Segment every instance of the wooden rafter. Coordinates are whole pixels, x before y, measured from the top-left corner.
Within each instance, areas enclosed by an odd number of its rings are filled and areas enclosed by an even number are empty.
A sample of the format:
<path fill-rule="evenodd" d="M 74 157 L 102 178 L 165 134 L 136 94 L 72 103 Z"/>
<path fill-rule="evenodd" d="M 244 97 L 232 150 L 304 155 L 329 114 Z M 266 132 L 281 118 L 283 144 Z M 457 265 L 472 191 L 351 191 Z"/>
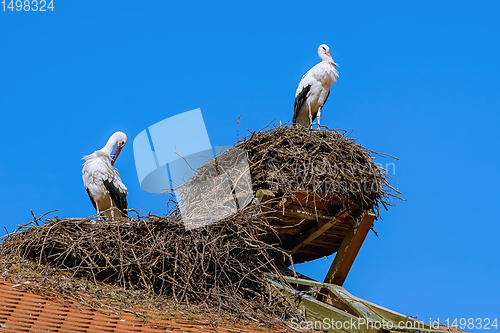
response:
<path fill-rule="evenodd" d="M 375 213 L 372 211 L 365 211 L 360 218 L 358 225 L 353 226 L 344 239 L 325 278 L 324 282 L 330 284 L 342 286 L 363 243 L 376 217 Z"/>
<path fill-rule="evenodd" d="M 299 305 L 305 307 L 305 313 L 308 319 L 312 321 L 321 321 L 327 318 L 332 322 L 351 322 L 351 319 L 359 324 L 357 326 L 353 326 L 349 329 L 343 329 L 342 332 L 375 332 L 388 331 L 390 330 L 378 329 L 376 327 L 391 327 L 390 332 L 406 332 L 417 331 L 427 333 L 446 333 L 446 330 L 431 325 L 380 306 L 362 299 L 351 294 L 341 286 L 318 282 L 306 277 L 278 276 L 274 274 L 267 274 L 274 287 L 287 295 L 294 293 L 290 286 L 296 290 L 295 286 L 301 286 L 300 290 L 305 290 L 309 287 L 308 295 L 313 295 L 318 290 L 326 290 L 332 298 L 328 298 L 328 302 L 322 302 L 311 297 L 301 297 Z M 289 286 L 276 282 L 281 279 L 287 282 Z M 336 332 L 341 330 L 332 328 L 327 330 L 329 332 Z M 365 323 L 372 323 L 365 326 L 360 319 Z"/>
<path fill-rule="evenodd" d="M 362 211 L 355 202 L 345 201 L 341 202 L 339 198 L 334 196 L 323 196 L 315 194 L 298 192 L 291 196 L 287 196 L 280 192 L 266 189 L 258 189 L 255 195 L 257 201 L 264 204 L 261 207 L 263 213 L 267 213 L 276 234 L 269 233 L 263 236 L 264 241 L 273 243 L 278 242 L 293 256 L 293 262 L 298 263 L 316 259 L 323 256 L 344 252 L 339 248 L 342 244 L 346 245 L 345 237 L 351 239 L 353 235 L 348 236 L 353 224 L 358 223 L 351 216 L 360 216 Z M 339 209 L 344 209 L 343 213 L 338 214 Z M 340 259 L 340 254 L 336 260 Z"/>
<path fill-rule="evenodd" d="M 320 220 L 298 238 L 289 252 L 292 256 L 298 251 L 315 240 L 317 238 L 334 225 L 340 221 L 341 217 L 317 216 Z M 291 212 L 286 212 L 289 214 Z"/>

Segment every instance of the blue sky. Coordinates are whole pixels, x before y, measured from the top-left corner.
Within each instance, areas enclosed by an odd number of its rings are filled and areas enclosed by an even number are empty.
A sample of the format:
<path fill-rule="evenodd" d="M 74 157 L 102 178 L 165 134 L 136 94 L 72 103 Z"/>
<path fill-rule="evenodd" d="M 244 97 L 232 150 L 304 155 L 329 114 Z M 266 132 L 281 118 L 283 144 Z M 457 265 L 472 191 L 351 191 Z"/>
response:
<path fill-rule="evenodd" d="M 2 118 L 0 157 L 0 206 L 3 224 L 9 231 L 31 220 L 30 208 L 38 215 L 57 208 L 59 217 L 87 216 L 95 213 L 81 181 L 82 156 L 101 148 L 113 132 L 123 130 L 130 138 L 116 164 L 129 190 L 129 207 L 162 214 L 165 209 L 165 200 L 140 190 L 133 159 L 132 140 L 143 129 L 163 119 L 196 108 L 201 108 L 212 144 L 230 145 L 236 141 L 237 120 L 240 115 L 240 135 L 260 129 L 273 120 L 286 122 L 292 119 L 295 88 L 303 74 L 319 60 L 315 51 L 320 44 L 327 43 L 341 73 L 322 112 L 322 124 L 351 131 L 366 148 L 395 155 L 395 175 L 406 202 L 398 202 L 375 225 L 379 238 L 370 232 L 344 286 L 355 295 L 422 320 L 454 318 L 500 318 L 499 262 L 498 173 L 500 62 L 498 3 L 449 1 L 431 2 L 340 2 L 334 1 L 217 3 L 154 1 L 56 1 L 53 12 L 0 12 L 0 107 Z M 332 262 L 332 257 L 299 266 L 302 273 L 321 280 Z"/>

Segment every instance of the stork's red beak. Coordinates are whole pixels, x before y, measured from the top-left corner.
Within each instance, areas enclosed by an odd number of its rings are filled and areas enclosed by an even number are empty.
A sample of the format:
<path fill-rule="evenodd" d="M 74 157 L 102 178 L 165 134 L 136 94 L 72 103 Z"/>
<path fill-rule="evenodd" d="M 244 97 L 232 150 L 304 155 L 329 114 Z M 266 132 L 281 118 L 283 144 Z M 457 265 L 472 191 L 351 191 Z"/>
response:
<path fill-rule="evenodd" d="M 332 57 L 329 52 L 330 51 L 326 51 L 326 55 L 330 57 L 331 59 Z"/>
<path fill-rule="evenodd" d="M 112 167 L 113 166 L 122 148 L 121 146 L 117 145 L 115 151 L 113 158 L 111 162 Z"/>

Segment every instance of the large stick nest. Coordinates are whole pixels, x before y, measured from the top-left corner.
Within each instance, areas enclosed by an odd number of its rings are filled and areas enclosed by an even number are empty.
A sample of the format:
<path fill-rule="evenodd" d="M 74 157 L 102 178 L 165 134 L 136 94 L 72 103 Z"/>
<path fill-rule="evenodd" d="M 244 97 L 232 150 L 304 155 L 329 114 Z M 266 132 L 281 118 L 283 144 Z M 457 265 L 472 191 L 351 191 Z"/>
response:
<path fill-rule="evenodd" d="M 261 214 L 256 213 L 253 206 L 253 215 L 243 210 L 232 216 L 209 226 L 186 231 L 179 215 L 173 213 L 168 217 L 125 218 L 102 221 L 89 218 L 75 219 L 49 219 L 39 226 L 37 220 L 4 237 L 0 247 L 0 266 L 7 270 L 14 269 L 14 274 L 19 274 L 19 265 L 24 263 L 21 272 L 33 282 L 32 263 L 38 266 L 38 280 L 46 287 L 41 291 L 81 300 L 81 292 L 102 296 L 106 293 L 116 299 L 117 293 L 122 302 L 144 306 L 144 302 L 158 304 L 156 309 L 162 311 L 174 301 L 178 304 L 198 304 L 216 319 L 229 313 L 232 319 L 243 319 L 285 328 L 287 319 L 291 317 L 302 318 L 294 299 L 278 294 L 263 273 L 280 273 L 272 258 L 278 253 L 287 256 L 282 249 L 259 241 L 259 234 L 271 228 Z M 86 280 L 90 287 L 82 288 L 74 287 Z M 113 293 L 105 292 L 110 285 L 118 291 Z"/>
<path fill-rule="evenodd" d="M 204 164 L 188 184 L 206 182 L 229 168 L 231 164 L 236 165 L 241 158 L 239 151 L 246 151 L 251 175 L 253 194 L 260 189 L 268 189 L 280 196 L 292 196 L 298 192 L 319 195 L 323 198 L 337 197 L 342 201 L 356 203 L 361 210 L 374 209 L 377 213 L 380 204 L 386 207 L 392 205 L 391 198 L 398 198 L 399 192 L 389 184 L 390 177 L 386 169 L 378 166 L 373 160 L 380 155 L 390 156 L 369 150 L 356 143 L 356 139 L 348 137 L 347 133 L 330 130 L 311 130 L 302 126 L 281 126 L 270 130 L 257 132 L 243 138 L 232 148 L 220 155 L 217 160 Z M 199 194 L 202 202 L 217 195 L 209 192 L 221 192 L 217 187 L 205 188 L 195 195 L 191 193 L 190 199 Z"/>
<path fill-rule="evenodd" d="M 285 193 L 305 192 L 331 195 L 356 202 L 364 209 L 378 208 L 379 203 L 385 206 L 391 205 L 390 198 L 396 196 L 396 190 L 389 184 L 387 171 L 375 164 L 374 160 L 377 155 L 383 155 L 367 149 L 356 143 L 354 138 L 349 138 L 346 132 L 340 132 L 329 130 L 310 130 L 302 126 L 278 127 L 267 131 L 255 133 L 242 139 L 238 147 L 246 150 L 249 158 L 254 191 L 261 189 L 273 189 Z"/>

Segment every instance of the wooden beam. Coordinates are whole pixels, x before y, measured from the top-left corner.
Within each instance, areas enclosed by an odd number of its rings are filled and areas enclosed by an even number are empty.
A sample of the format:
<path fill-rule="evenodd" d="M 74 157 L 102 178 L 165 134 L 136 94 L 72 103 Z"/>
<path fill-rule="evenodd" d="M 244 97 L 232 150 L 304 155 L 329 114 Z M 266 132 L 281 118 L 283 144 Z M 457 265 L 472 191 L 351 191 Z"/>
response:
<path fill-rule="evenodd" d="M 325 278 L 324 282 L 330 284 L 342 286 L 362 245 L 376 217 L 373 211 L 365 211 L 360 218 L 359 224 L 352 227 L 351 229 L 344 239 Z"/>
<path fill-rule="evenodd" d="M 365 319 L 365 323 L 373 323 L 373 325 L 363 325 L 358 321 L 359 330 L 352 326 L 349 332 L 380 332 L 385 330 L 375 328 L 384 326 L 384 322 L 387 324 L 392 323 L 393 328 L 390 332 L 401 331 L 408 331 L 408 320 L 416 331 L 427 333 L 448 333 L 444 330 L 440 329 L 436 329 L 428 324 L 388 309 L 362 299 L 351 294 L 341 286 L 328 284 L 315 281 L 308 278 L 299 278 L 283 275 L 265 273 L 273 287 L 282 292 L 288 295 L 297 293 L 288 286 L 302 285 L 303 287 L 308 286 L 314 290 L 327 290 L 332 298 L 328 298 L 328 303 L 321 302 L 310 297 L 301 297 L 299 305 L 305 306 L 305 314 L 308 320 L 320 320 L 323 318 L 329 318 L 331 323 L 344 318 L 338 319 L 335 316 L 340 314 L 357 321 L 361 318 Z M 289 285 L 276 282 L 282 280 L 286 281 Z M 287 274 L 286 270 L 280 273 Z"/>
<path fill-rule="evenodd" d="M 320 220 L 315 224 L 308 230 L 298 238 L 298 240 L 294 244 L 292 250 L 289 251 L 290 254 L 293 255 L 298 251 L 313 241 L 334 225 L 339 222 L 341 217 L 336 218 L 332 217 L 322 216 L 317 216 Z M 347 214 L 346 212 L 342 217 Z"/>
<path fill-rule="evenodd" d="M 255 196 L 259 202 L 260 203 L 262 203 L 266 201 L 275 197 L 274 193 L 271 190 L 261 189 L 257 191 Z"/>
<path fill-rule="evenodd" d="M 309 212 L 305 210 L 300 210 L 289 208 L 285 208 L 285 213 L 284 215 L 291 217 L 295 217 L 295 218 L 311 220 L 317 221 L 320 219 L 333 220 L 336 218 L 331 216 L 313 213 Z"/>
<path fill-rule="evenodd" d="M 298 251 L 313 241 L 327 230 L 336 223 L 335 219 L 330 220 L 323 220 L 314 225 L 306 234 L 302 234 L 297 245 L 293 247 L 293 249 L 289 252 L 292 256 Z"/>

